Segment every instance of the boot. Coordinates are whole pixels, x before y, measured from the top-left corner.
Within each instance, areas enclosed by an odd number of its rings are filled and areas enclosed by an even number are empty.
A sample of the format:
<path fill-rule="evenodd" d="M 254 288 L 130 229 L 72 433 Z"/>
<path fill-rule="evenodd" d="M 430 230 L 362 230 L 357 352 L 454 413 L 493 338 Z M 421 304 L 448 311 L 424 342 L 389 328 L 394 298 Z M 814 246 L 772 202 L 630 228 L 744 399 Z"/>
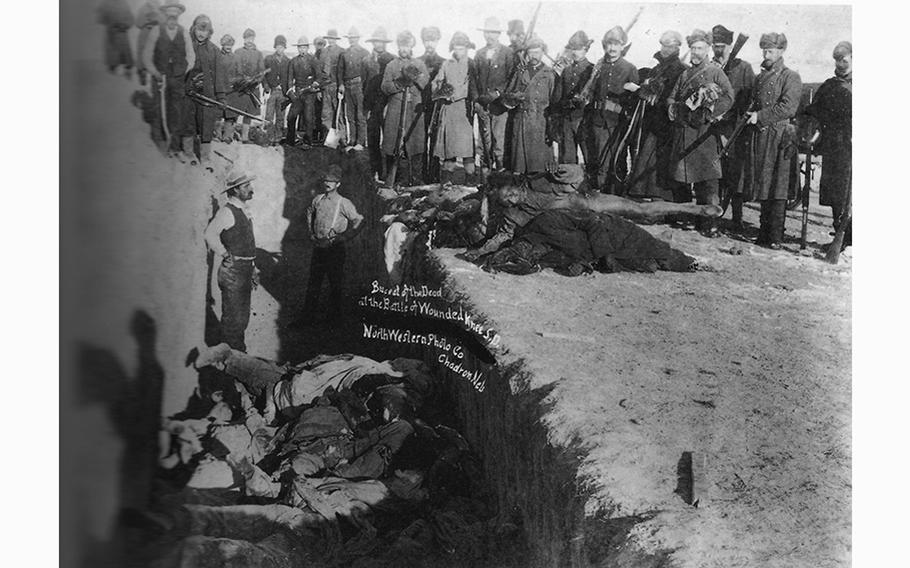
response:
<path fill-rule="evenodd" d="M 250 124 L 244 122 L 241 127 L 241 142 L 244 144 L 250 143 L 249 138 Z"/>
<path fill-rule="evenodd" d="M 200 143 L 200 162 L 203 167 L 208 171 L 213 172 L 214 170 L 211 157 L 212 150 L 211 143 Z"/>
<path fill-rule="evenodd" d="M 184 136 L 182 139 L 182 150 L 181 155 L 179 158 L 183 163 L 187 163 L 191 165 L 198 165 L 194 149 L 194 136 Z"/>
<path fill-rule="evenodd" d="M 221 137 L 222 142 L 229 144 L 233 142 L 235 130 L 235 121 L 225 120 L 223 125 L 223 129 Z"/>
<path fill-rule="evenodd" d="M 770 201 L 769 229 L 768 233 L 769 245 L 773 248 L 779 248 L 784 239 L 785 232 L 786 210 L 786 200 L 776 199 Z"/>
<path fill-rule="evenodd" d="M 452 174 L 452 180 L 453 184 L 458 185 L 465 185 L 467 176 L 466 171 L 462 168 L 457 168 Z"/>
<path fill-rule="evenodd" d="M 439 180 L 440 185 L 444 185 L 448 182 L 453 183 L 453 171 L 441 167 L 440 172 L 440 182 Z"/>

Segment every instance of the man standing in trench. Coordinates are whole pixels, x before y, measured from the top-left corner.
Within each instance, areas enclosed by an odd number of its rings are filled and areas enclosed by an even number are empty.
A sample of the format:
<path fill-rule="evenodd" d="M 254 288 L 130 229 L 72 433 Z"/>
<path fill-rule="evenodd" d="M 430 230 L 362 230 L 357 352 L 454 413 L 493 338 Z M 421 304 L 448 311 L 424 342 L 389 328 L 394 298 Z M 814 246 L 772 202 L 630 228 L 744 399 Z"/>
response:
<path fill-rule="evenodd" d="M 251 290 L 257 285 L 258 275 L 254 267 L 255 251 L 255 241 L 251 217 L 245 204 L 253 197 L 252 180 L 256 179 L 241 172 L 233 172 L 228 177 L 224 190 L 228 196 L 225 206 L 220 208 L 206 229 L 204 236 L 208 247 L 220 261 L 217 277 L 221 296 L 221 329 L 222 341 L 238 351 L 246 351 L 245 334 L 250 315 Z"/>
<path fill-rule="evenodd" d="M 336 322 L 341 316 L 341 309 L 346 251 L 345 243 L 353 238 L 358 233 L 362 226 L 363 219 L 352 202 L 338 193 L 338 189 L 341 184 L 342 174 L 340 166 L 332 164 L 324 176 L 322 193 L 315 197 L 306 211 L 307 226 L 314 245 L 304 307 L 305 315 L 312 323 L 323 281 L 327 276 L 329 281 L 329 301 L 326 319 L 332 318 Z"/>

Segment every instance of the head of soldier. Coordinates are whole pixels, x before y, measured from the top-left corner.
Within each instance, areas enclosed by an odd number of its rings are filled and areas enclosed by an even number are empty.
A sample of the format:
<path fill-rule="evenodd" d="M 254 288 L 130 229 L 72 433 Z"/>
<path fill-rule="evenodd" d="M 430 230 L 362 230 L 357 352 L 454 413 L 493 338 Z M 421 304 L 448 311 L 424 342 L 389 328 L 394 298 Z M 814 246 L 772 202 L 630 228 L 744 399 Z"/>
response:
<path fill-rule="evenodd" d="M 221 49 L 222 53 L 229 54 L 233 51 L 233 47 L 235 43 L 234 38 L 229 34 L 225 34 L 220 40 Z"/>
<path fill-rule="evenodd" d="M 441 35 L 439 29 L 436 27 L 426 27 L 421 30 L 421 40 L 426 54 L 431 55 L 436 53 L 438 45 Z"/>
<path fill-rule="evenodd" d="M 275 39 L 274 45 L 275 53 L 280 56 L 284 55 L 287 46 L 287 42 L 284 36 L 279 35 Z"/>
<path fill-rule="evenodd" d="M 835 75 L 838 77 L 844 77 L 849 76 L 852 72 L 852 43 L 844 41 L 838 44 L 834 49 L 833 56 L 835 63 Z"/>
<path fill-rule="evenodd" d="M 322 49 L 326 46 L 326 40 L 325 38 L 320 36 L 320 37 L 315 38 L 314 42 L 313 43 L 316 50 L 318 51 Z"/>
<path fill-rule="evenodd" d="M 565 47 L 567 56 L 573 61 L 576 62 L 582 61 L 586 57 L 590 44 L 587 35 L 581 30 L 579 30 L 570 37 L 569 41 Z"/>
<path fill-rule="evenodd" d="M 695 29 L 686 39 L 690 52 L 690 60 L 693 65 L 697 66 L 707 61 L 712 51 L 712 39 L 711 34 L 699 29 Z"/>
<path fill-rule="evenodd" d="M 360 38 L 360 34 L 353 27 L 349 32 L 346 38 L 350 47 L 353 47 L 359 45 Z"/>
<path fill-rule="evenodd" d="M 397 38 L 398 56 L 404 59 L 408 59 L 412 57 L 413 53 L 413 49 L 416 43 L 416 40 L 413 35 L 408 31 L 404 31 L 399 34 Z"/>
<path fill-rule="evenodd" d="M 386 50 L 386 43 L 381 41 L 371 40 L 367 40 L 367 42 L 372 44 L 373 51 L 378 54 L 383 54 Z"/>
<path fill-rule="evenodd" d="M 256 36 L 254 31 L 252 29 L 248 29 L 244 31 L 243 37 L 244 47 L 250 48 L 255 47 L 255 40 Z"/>
<path fill-rule="evenodd" d="M 478 31 L 482 31 L 485 44 L 489 47 L 493 47 L 498 44 L 502 31 L 498 18 L 494 17 L 488 17 L 485 21 L 483 27 Z"/>
<path fill-rule="evenodd" d="M 604 51 L 606 60 L 610 62 L 616 62 L 622 55 L 622 50 L 627 41 L 627 37 L 625 32 L 619 25 L 606 32 L 602 40 L 602 44 Z"/>
<path fill-rule="evenodd" d="M 298 55 L 303 55 L 307 53 L 308 52 L 309 44 L 307 43 L 298 43 L 296 46 L 298 51 Z"/>
<path fill-rule="evenodd" d="M 328 46 L 336 46 L 338 42 L 339 37 L 336 30 L 332 29 L 328 33 L 325 37 Z"/>
<path fill-rule="evenodd" d="M 536 65 L 540 63 L 546 50 L 546 44 L 535 34 L 526 43 L 526 51 L 528 58 L 532 64 Z"/>
<path fill-rule="evenodd" d="M 321 190 L 322 194 L 329 194 L 337 190 L 341 184 L 342 172 L 341 167 L 336 164 L 331 164 L 323 178 L 323 184 Z"/>
<path fill-rule="evenodd" d="M 458 61 L 462 61 L 466 59 L 468 54 L 468 50 L 475 46 L 463 32 L 457 31 L 453 36 L 450 42 L 449 47 L 454 59 Z"/>
<path fill-rule="evenodd" d="M 783 54 L 787 47 L 787 39 L 785 35 L 781 33 L 770 32 L 762 35 L 759 43 L 763 57 L 762 68 L 769 69 L 782 58 Z"/>
<path fill-rule="evenodd" d="M 722 25 L 718 24 L 712 28 L 711 32 L 712 40 L 712 49 L 714 58 L 720 61 L 725 61 L 730 51 L 730 47 L 733 42 L 733 32 Z"/>
<path fill-rule="evenodd" d="M 663 33 L 660 38 L 660 53 L 663 58 L 678 56 L 680 46 L 682 42 L 682 37 L 678 32 L 670 30 Z"/>
<path fill-rule="evenodd" d="M 723 60 L 725 58 L 728 44 L 723 43 L 715 40 L 712 46 L 712 50 L 715 58 L 719 60 Z"/>

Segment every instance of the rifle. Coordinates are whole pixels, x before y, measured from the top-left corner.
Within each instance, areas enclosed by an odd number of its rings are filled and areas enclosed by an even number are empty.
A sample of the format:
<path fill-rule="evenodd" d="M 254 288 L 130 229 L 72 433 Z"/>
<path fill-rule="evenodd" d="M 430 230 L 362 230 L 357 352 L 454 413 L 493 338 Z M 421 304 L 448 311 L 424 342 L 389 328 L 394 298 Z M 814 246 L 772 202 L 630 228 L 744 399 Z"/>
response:
<path fill-rule="evenodd" d="M 827 250 L 825 260 L 833 265 L 838 263 L 847 227 L 852 223 L 852 171 L 851 176 L 847 186 L 845 197 L 844 207 L 840 217 L 833 241 Z"/>
<path fill-rule="evenodd" d="M 746 34 L 739 33 L 736 39 L 733 47 L 727 60 L 724 65 L 723 69 L 725 74 L 729 73 L 731 64 L 742 48 L 748 40 L 750 36 Z"/>
<path fill-rule="evenodd" d="M 385 182 L 388 187 L 393 187 L 397 174 L 398 164 L 403 151 L 405 130 L 405 122 L 410 85 L 409 83 L 401 93 L 402 97 L 399 119 L 399 128 L 396 136 L 395 149 L 393 156 L 393 161 L 387 174 Z"/>
<path fill-rule="evenodd" d="M 528 40 L 532 36 L 538 17 L 542 2 L 538 2 L 529 24 L 528 30 L 523 39 L 522 44 L 517 51 L 520 62 L 512 70 L 506 84 L 505 92 L 502 98 L 502 102 L 504 107 L 510 110 L 517 106 L 511 97 L 506 96 L 525 89 L 519 88 L 518 81 L 527 66 L 527 51 L 526 47 Z"/>
<path fill-rule="evenodd" d="M 800 250 L 805 250 L 807 243 L 808 218 L 812 175 L 813 139 L 810 139 L 807 143 L 805 158 L 805 168 L 801 199 L 802 205 L 802 219 L 800 243 Z M 810 88 L 808 96 L 809 104 L 812 104 L 813 93 Z"/>
<path fill-rule="evenodd" d="M 228 110 L 248 118 L 265 123 L 266 121 L 260 117 L 244 111 L 217 100 L 213 99 L 195 91 L 191 91 L 188 95 L 189 97 L 206 106 L 215 106 L 224 110 Z"/>
<path fill-rule="evenodd" d="M 644 9 L 644 7 L 640 7 L 638 11 L 629 24 L 624 30 L 627 35 L 632 28 L 638 20 L 640 16 Z M 624 45 L 622 52 L 622 56 L 625 57 L 632 45 L 630 41 L 625 47 Z"/>
<path fill-rule="evenodd" d="M 434 162 L 432 153 L 435 145 L 441 111 L 441 100 L 432 100 L 433 108 L 431 115 L 430 122 L 426 138 L 426 143 L 424 159 L 424 170 L 427 177 L 427 181 L 432 181 L 434 182 L 438 180 L 438 161 L 436 163 L 437 167 L 433 167 Z"/>

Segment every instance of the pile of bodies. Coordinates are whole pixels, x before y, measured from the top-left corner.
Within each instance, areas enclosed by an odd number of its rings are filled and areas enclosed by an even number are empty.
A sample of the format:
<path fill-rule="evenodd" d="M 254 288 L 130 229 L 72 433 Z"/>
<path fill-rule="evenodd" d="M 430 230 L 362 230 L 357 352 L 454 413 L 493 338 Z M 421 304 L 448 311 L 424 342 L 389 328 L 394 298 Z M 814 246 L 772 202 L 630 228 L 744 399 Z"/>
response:
<path fill-rule="evenodd" d="M 443 424 L 442 384 L 422 361 L 400 358 L 381 362 L 357 355 L 322 355 L 298 365 L 282 365 L 220 345 L 202 350 L 195 362 L 201 373 L 216 373 L 234 387 L 208 393 L 211 408 L 201 417 L 176 416 L 166 422 L 162 434 L 162 479 L 168 481 L 168 491 L 159 490 L 156 509 L 171 541 L 180 540 L 165 557 L 163 565 L 223 566 L 228 561 L 271 566 L 321 565 L 400 566 L 400 558 L 425 559 L 435 554 L 458 555 L 466 561 L 496 552 L 501 539 L 515 538 L 519 525 L 493 516 L 481 498 L 479 462 L 457 430 Z"/>
<path fill-rule="evenodd" d="M 496 174 L 479 189 L 449 185 L 414 188 L 402 195 L 383 187 L 379 194 L 389 200 L 389 214 L 383 219 L 391 225 L 386 232 L 386 261 L 392 283 L 416 275 L 422 253 L 429 246 L 469 247 L 466 258 L 479 264 L 486 270 L 526 274 L 548 267 L 572 276 L 596 270 L 602 272 L 663 270 L 684 272 L 698 269 L 697 261 L 656 238 L 632 221 L 652 223 L 674 216 L 713 218 L 722 214 L 719 206 L 656 201 L 641 203 L 620 197 L 589 191 L 582 167 L 566 163 L 553 172 L 530 175 Z"/>

